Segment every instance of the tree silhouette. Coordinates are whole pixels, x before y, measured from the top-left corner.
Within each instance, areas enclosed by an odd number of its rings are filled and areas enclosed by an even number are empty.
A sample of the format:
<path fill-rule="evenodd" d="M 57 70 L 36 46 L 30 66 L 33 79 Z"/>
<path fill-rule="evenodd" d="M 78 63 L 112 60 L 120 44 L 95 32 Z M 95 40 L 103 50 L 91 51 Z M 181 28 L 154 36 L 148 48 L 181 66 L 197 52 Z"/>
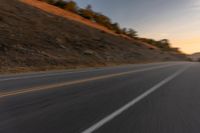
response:
<path fill-rule="evenodd" d="M 137 32 L 131 28 L 130 27 L 127 33 L 128 36 L 132 38 L 138 37 L 137 36 Z"/>
<path fill-rule="evenodd" d="M 68 2 L 67 2 L 64 8 L 65 9 L 72 12 L 76 13 L 77 11 L 77 5 L 74 1 L 70 1 Z"/>

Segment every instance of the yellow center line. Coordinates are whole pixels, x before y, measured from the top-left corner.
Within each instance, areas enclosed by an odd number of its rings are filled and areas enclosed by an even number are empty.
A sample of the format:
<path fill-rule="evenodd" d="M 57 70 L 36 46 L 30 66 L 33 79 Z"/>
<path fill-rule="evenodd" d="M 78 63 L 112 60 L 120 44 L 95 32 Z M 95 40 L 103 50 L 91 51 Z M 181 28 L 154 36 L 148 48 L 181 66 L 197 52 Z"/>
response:
<path fill-rule="evenodd" d="M 152 70 L 156 69 L 169 67 L 171 66 L 178 65 L 176 64 L 170 64 L 172 65 L 168 65 L 153 67 L 137 70 L 133 70 L 131 71 L 118 73 L 106 75 L 94 77 L 89 78 L 85 79 L 78 80 L 65 82 L 61 83 L 54 84 L 50 85 L 46 85 L 42 86 L 29 88 L 17 90 L 15 91 L 4 92 L 0 93 L 0 98 L 6 98 L 4 97 L 14 96 L 16 95 L 29 93 L 34 92 L 47 90 L 60 87 L 72 85 L 77 84 L 93 81 L 98 80 L 105 79 L 109 78 L 116 77 L 124 75 L 128 75 L 128 74 L 140 72 Z"/>

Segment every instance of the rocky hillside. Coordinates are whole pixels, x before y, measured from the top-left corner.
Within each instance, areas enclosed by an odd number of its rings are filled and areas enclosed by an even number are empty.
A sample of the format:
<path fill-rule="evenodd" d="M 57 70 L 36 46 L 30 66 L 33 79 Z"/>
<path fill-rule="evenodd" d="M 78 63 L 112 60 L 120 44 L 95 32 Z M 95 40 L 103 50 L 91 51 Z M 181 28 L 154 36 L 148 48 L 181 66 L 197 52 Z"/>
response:
<path fill-rule="evenodd" d="M 99 66 L 145 62 L 180 60 L 185 60 L 186 56 L 175 52 L 166 52 L 149 47 L 140 42 L 113 35 L 101 30 L 93 28 L 80 22 L 56 15 L 31 6 L 16 0 L 1 0 L 0 9 L 0 72 L 11 71 L 43 70 L 47 69 L 70 68 L 80 67 Z"/>

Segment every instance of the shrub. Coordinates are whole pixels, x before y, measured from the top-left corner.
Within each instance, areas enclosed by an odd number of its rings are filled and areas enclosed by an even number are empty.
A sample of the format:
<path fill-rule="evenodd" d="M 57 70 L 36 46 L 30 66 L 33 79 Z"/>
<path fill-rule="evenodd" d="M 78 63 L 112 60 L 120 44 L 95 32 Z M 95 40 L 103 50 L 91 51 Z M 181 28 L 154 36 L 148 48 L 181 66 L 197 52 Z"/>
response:
<path fill-rule="evenodd" d="M 87 19 L 92 20 L 94 19 L 94 15 L 92 11 L 85 9 L 80 9 L 79 11 L 79 15 Z"/>
<path fill-rule="evenodd" d="M 77 13 L 77 4 L 75 2 L 71 1 L 70 2 L 66 2 L 65 7 L 64 5 L 64 9 L 65 9 L 72 12 Z"/>

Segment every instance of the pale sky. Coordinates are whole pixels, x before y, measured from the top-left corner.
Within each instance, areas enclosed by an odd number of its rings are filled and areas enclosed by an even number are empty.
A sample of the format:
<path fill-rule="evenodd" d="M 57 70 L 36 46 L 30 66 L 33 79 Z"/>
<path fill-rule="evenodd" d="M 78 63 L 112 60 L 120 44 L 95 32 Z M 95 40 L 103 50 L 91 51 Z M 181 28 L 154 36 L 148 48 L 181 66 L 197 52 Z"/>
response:
<path fill-rule="evenodd" d="M 165 38 L 170 40 L 174 47 L 179 47 L 183 52 L 187 53 L 200 52 L 200 0 L 75 0 L 80 7 L 84 7 L 88 4 L 92 5 L 94 10 L 103 13 L 108 16 L 114 21 L 119 23 L 123 27 L 130 27 L 138 31 L 141 37 L 147 37 L 157 39 L 161 39 Z"/>

